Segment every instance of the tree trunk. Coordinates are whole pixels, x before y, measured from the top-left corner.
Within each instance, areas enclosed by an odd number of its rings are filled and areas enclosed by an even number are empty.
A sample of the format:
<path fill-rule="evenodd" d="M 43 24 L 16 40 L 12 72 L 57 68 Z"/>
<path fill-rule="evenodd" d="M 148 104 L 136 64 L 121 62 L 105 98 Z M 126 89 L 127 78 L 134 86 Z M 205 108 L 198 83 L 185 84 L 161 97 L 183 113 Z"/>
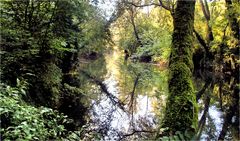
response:
<path fill-rule="evenodd" d="M 230 105 L 226 111 L 223 124 L 222 129 L 219 135 L 218 140 L 224 140 L 230 127 L 232 127 L 232 129 L 231 131 L 233 136 L 233 140 L 238 140 L 240 139 L 239 132 L 239 85 L 238 87 L 239 81 L 239 67 L 236 62 L 234 58 L 234 54 L 231 54 L 233 63 L 230 64 L 235 64 L 232 70 L 232 67 L 230 67 L 231 76 L 230 80 L 233 80 L 229 87 L 230 89 L 228 90 L 233 92 L 232 93 L 230 96 L 231 97 L 231 101 Z M 235 10 L 234 12 L 233 4 L 234 2 L 238 3 L 238 1 L 230 0 L 225 0 L 227 9 L 228 19 L 232 33 L 232 35 L 236 40 L 236 48 L 239 48 L 239 23 L 237 20 L 237 14 Z M 237 54 L 236 52 L 237 56 L 239 54 L 239 50 Z M 225 80 L 226 80 L 226 75 L 224 76 Z"/>
<path fill-rule="evenodd" d="M 201 5 L 203 12 L 205 18 L 207 22 L 206 23 L 207 29 L 207 33 L 206 37 L 208 48 L 211 41 L 212 42 L 214 40 L 213 36 L 212 27 L 210 25 L 210 11 L 208 5 L 207 0 L 200 0 Z"/>
<path fill-rule="evenodd" d="M 172 37 L 173 37 L 172 44 L 172 49 L 171 53 L 169 66 L 170 70 L 169 89 L 169 95 L 166 107 L 166 111 L 165 116 L 163 123 L 163 127 L 168 129 L 169 135 L 173 134 L 177 131 L 183 132 L 187 131 L 191 133 L 195 133 L 196 131 L 198 122 L 196 97 L 194 93 L 194 90 L 192 82 L 192 77 L 193 65 L 192 60 L 193 36 L 194 16 L 195 4 L 195 0 L 178 0 L 174 15 L 173 14 L 174 22 L 174 31 Z"/>
<path fill-rule="evenodd" d="M 130 11 L 130 17 L 131 23 L 133 27 L 134 33 L 137 43 L 136 47 L 137 46 L 138 48 L 138 46 L 142 46 L 142 43 L 140 38 L 139 35 L 135 22 L 134 17 L 134 10 L 131 6 Z"/>

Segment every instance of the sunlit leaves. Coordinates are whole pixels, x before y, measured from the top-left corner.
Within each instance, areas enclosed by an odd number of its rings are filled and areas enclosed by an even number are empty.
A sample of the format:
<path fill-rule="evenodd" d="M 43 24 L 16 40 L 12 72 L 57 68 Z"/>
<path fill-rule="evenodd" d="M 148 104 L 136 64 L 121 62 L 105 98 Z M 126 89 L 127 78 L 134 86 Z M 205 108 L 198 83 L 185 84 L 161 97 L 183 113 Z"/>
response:
<path fill-rule="evenodd" d="M 53 52 L 52 53 L 64 52 L 65 51 L 72 52 L 76 52 L 77 50 L 72 47 L 73 48 L 67 48 L 67 42 L 62 38 L 58 38 L 60 39 L 56 38 L 52 40 L 51 41 L 50 45 L 51 47 Z"/>

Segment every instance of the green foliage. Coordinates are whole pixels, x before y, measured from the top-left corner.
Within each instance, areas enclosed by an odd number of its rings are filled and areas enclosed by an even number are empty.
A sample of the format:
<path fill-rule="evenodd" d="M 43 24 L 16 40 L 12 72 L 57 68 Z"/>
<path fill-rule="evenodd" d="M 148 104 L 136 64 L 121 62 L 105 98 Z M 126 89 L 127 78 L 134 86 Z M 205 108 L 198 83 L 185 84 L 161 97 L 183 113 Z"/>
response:
<path fill-rule="evenodd" d="M 162 59 L 166 60 L 168 59 L 170 54 L 171 38 L 171 33 L 168 31 L 164 29 L 160 29 L 155 27 L 152 27 L 152 28 L 144 30 L 142 37 L 144 45 L 142 48 L 138 48 L 137 51 L 137 55 L 140 56 L 148 55 L 152 56 L 153 54 L 153 61 L 158 61 Z M 147 26 L 150 27 L 151 27 L 151 25 Z"/>
<path fill-rule="evenodd" d="M 164 136 L 161 137 L 157 139 L 159 140 L 164 141 L 186 141 L 184 140 L 188 141 L 192 141 L 196 140 L 196 137 L 191 133 L 187 131 L 183 132 L 178 131 L 174 134 L 176 135 Z M 164 132 L 164 129 L 160 130 Z"/>
<path fill-rule="evenodd" d="M 44 89 L 50 93 L 46 96 L 51 98 L 49 99 L 52 101 L 47 101 L 51 103 L 51 106 L 56 106 L 59 102 L 61 92 L 61 88 L 62 76 L 63 75 L 60 68 L 53 63 L 46 63 L 43 67 L 43 69 L 40 73 L 45 75 L 40 76 L 39 78 L 43 83 L 42 88 L 37 88 L 40 89 Z M 39 86 L 34 86 L 37 87 Z"/>
<path fill-rule="evenodd" d="M 103 53 L 104 50 L 105 52 L 106 47 L 105 47 L 107 42 L 109 42 L 105 39 L 109 39 L 108 34 L 105 28 L 105 22 L 103 18 L 98 15 L 91 15 L 91 19 L 87 21 L 82 25 L 81 26 L 83 34 L 82 43 L 81 41 L 81 46 L 82 46 L 86 47 L 82 49 L 83 53 L 87 53 L 94 52 Z M 95 12 L 93 11 L 92 11 L 93 13 Z"/>
<path fill-rule="evenodd" d="M 41 1 L 37 0 L 7 0 L 0 2 L 1 6 L 1 15 L 0 19 L 1 23 L 1 64 L 0 68 L 1 74 L 1 81 L 11 86 L 1 86 L 1 117 L 5 120 L 9 121 L 1 131 L 4 139 L 15 140 L 42 140 L 59 139 L 63 137 L 66 131 L 63 125 L 66 123 L 66 116 L 58 113 L 49 108 L 41 107 L 44 106 L 53 108 L 63 112 L 75 120 L 75 124 L 73 128 L 76 129 L 81 124 L 76 124 L 78 120 L 83 120 L 85 108 L 82 101 L 87 100 L 83 98 L 81 90 L 78 88 L 80 81 L 76 83 L 77 80 L 70 74 L 77 63 L 79 55 L 86 50 L 98 52 L 102 53 L 106 40 L 109 36 L 105 27 L 105 21 L 98 9 L 87 1 L 77 0 L 62 0 L 58 1 L 46 0 Z M 28 85 L 23 89 L 18 87 L 17 77 L 22 79 Z M 75 101 L 72 111 L 67 109 Z M 83 113 L 77 115 L 73 110 L 79 110 Z M 28 103 L 39 106 L 39 108 L 34 107 Z"/>
<path fill-rule="evenodd" d="M 171 40 L 171 26 L 167 26 L 169 21 L 171 21 L 171 16 L 165 11 L 159 11 L 154 8 L 150 10 L 150 14 L 148 14 L 140 10 L 135 11 L 137 16 L 134 17 L 135 22 L 138 36 L 139 36 L 142 46 L 139 45 L 134 32 L 132 23 L 128 24 L 131 17 L 131 15 L 124 14 L 123 19 L 120 18 L 116 24 L 125 24 L 120 26 L 119 31 L 120 35 L 118 41 L 119 39 L 119 45 L 122 49 L 127 50 L 130 54 L 137 58 L 140 58 L 144 56 L 151 56 L 153 61 L 158 61 L 162 59 L 166 60 L 169 56 L 170 52 Z"/>
<path fill-rule="evenodd" d="M 3 67 L 9 68 L 8 63 L 16 62 L 18 64 L 26 66 L 26 62 L 23 63 L 19 60 L 27 59 L 32 60 L 39 55 L 39 57 L 44 57 L 49 54 L 54 57 L 60 60 L 69 52 L 73 53 L 83 48 L 89 51 L 99 51 L 103 50 L 108 34 L 104 26 L 105 22 L 95 7 L 86 2 L 75 0 L 70 1 L 66 0 L 61 0 L 61 2 L 48 0 L 44 1 L 19 1 L 12 0 L 8 1 L 2 1 L 1 16 L 1 42 L 3 57 L 4 58 Z"/>
<path fill-rule="evenodd" d="M 64 38 L 56 38 L 52 40 L 51 40 L 50 44 L 51 50 L 51 54 L 54 54 L 66 52 L 76 52 L 77 50 L 73 48 L 67 48 L 67 44 Z"/>
<path fill-rule="evenodd" d="M 66 134 L 66 130 L 64 124 L 72 122 L 68 117 L 49 108 L 43 107 L 39 107 L 37 108 L 24 102 L 21 97 L 25 95 L 25 91 L 26 87 L 18 81 L 19 82 L 18 87 L 11 87 L 4 84 L 0 84 L 0 95 L 1 99 L 0 100 L 1 106 L 0 110 L 1 122 L 1 135 L 2 139 L 7 140 L 41 140 L 58 139 L 62 139 Z"/>
<path fill-rule="evenodd" d="M 24 78 L 31 86 L 31 90 L 26 90 L 29 95 L 36 99 L 36 103 L 39 103 L 50 106 L 57 106 L 60 99 L 63 77 L 64 73 L 68 73 L 77 62 L 78 54 L 85 54 L 92 52 L 102 53 L 103 52 L 109 36 L 108 31 L 105 27 L 106 22 L 98 9 L 87 1 L 77 0 L 65 0 L 57 1 L 47 0 L 41 1 L 35 0 L 27 1 L 9 0 L 7 1 L 1 1 L 1 37 L 1 59 L 3 60 L 0 68 L 2 80 L 12 86 L 16 85 L 16 78 Z"/>

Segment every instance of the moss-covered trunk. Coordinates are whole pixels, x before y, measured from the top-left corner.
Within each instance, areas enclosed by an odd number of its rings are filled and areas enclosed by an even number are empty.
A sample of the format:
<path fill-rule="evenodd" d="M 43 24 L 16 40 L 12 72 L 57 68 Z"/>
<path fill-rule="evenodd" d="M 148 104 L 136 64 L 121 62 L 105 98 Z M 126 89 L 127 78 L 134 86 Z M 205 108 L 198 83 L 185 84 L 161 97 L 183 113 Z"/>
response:
<path fill-rule="evenodd" d="M 222 129 L 219 135 L 218 140 L 220 141 L 224 140 L 230 127 L 233 138 L 233 140 L 238 140 L 240 139 L 239 132 L 240 131 L 239 124 L 239 115 L 240 117 L 239 110 L 239 90 L 240 92 L 239 83 L 239 66 L 236 58 L 239 58 L 239 47 L 240 49 L 239 40 L 239 28 L 240 24 L 238 20 L 237 19 L 238 15 L 236 10 L 234 9 L 234 5 L 240 3 L 236 0 L 225 0 L 227 9 L 228 22 L 229 22 L 232 33 L 231 34 L 235 39 L 236 40 L 234 48 L 228 48 L 228 49 L 233 51 L 228 52 L 224 52 L 225 54 L 225 58 L 221 58 L 223 63 L 225 63 L 225 65 L 230 67 L 224 67 L 224 69 L 222 69 L 224 75 L 224 79 L 222 81 L 222 86 L 223 88 L 225 84 L 225 92 L 227 88 L 229 98 L 231 99 L 226 110 L 224 115 L 224 119 Z M 226 59 L 229 59 L 230 57 L 230 62 L 225 62 L 222 60 Z M 227 58 L 226 54 L 230 55 Z M 233 50 L 237 50 L 236 52 Z"/>
<path fill-rule="evenodd" d="M 171 52 L 169 68 L 170 68 L 169 89 L 169 95 L 166 107 L 166 111 L 164 120 L 163 127 L 167 128 L 169 134 L 175 134 L 176 131 L 184 132 L 187 131 L 195 132 L 197 125 L 198 120 L 197 115 L 196 97 L 194 93 L 194 90 L 192 82 L 192 72 L 193 68 L 192 57 L 192 50 L 193 46 L 192 42 L 194 21 L 195 0 L 178 0 L 176 9 L 173 16 L 174 20 L 174 31 L 172 37 L 173 37 L 172 44 L 172 52 Z"/>

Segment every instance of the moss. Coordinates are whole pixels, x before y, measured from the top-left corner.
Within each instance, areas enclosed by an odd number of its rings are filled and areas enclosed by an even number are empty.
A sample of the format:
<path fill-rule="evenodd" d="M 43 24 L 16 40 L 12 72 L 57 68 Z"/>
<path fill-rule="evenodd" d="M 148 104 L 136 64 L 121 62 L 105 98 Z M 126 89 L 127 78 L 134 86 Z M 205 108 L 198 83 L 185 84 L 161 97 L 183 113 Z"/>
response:
<path fill-rule="evenodd" d="M 194 93 L 194 90 L 192 82 L 192 73 L 193 69 L 192 54 L 192 38 L 194 19 L 194 9 L 195 1 L 179 0 L 177 2 L 177 6 L 175 10 L 174 17 L 174 30 L 173 35 L 172 48 L 169 65 L 170 70 L 169 87 L 169 95 L 168 100 L 166 106 L 166 111 L 165 116 L 163 122 L 162 128 L 168 129 L 164 134 L 170 135 L 174 134 L 178 131 L 185 133 L 186 131 L 191 134 L 191 138 L 196 131 L 198 121 L 197 112 L 197 108 L 196 97 Z"/>
<path fill-rule="evenodd" d="M 195 131 L 197 127 L 197 109 L 196 96 L 195 98 L 191 77 L 191 72 L 187 65 L 185 63 L 181 62 L 177 62 L 170 65 L 170 70 L 171 70 L 170 74 L 169 87 L 170 93 L 167 104 L 168 106 L 166 110 L 166 113 L 163 126 L 168 127 L 171 132 L 191 130 Z"/>
<path fill-rule="evenodd" d="M 188 66 L 189 69 L 190 67 L 190 71 L 193 71 L 193 68 L 194 64 L 193 66 L 192 55 L 192 50 L 188 48 L 184 47 L 186 48 L 181 48 L 179 49 L 173 48 L 171 52 L 171 55 L 170 62 L 176 62 L 180 61 L 184 63 Z"/>
<path fill-rule="evenodd" d="M 196 97 L 194 93 L 194 90 L 192 82 L 192 75 L 193 65 L 192 60 L 191 58 L 192 54 L 189 49 L 185 48 L 181 52 L 177 52 L 177 48 L 172 50 L 171 63 L 169 67 L 170 68 L 169 87 L 169 97 L 167 103 L 167 107 L 163 124 L 163 127 L 168 127 L 169 131 L 168 133 L 174 133 L 178 131 L 184 132 L 186 131 L 190 131 L 193 133 L 196 131 L 198 122 L 197 109 Z M 184 55 L 179 55 L 179 53 L 183 54 Z"/>

